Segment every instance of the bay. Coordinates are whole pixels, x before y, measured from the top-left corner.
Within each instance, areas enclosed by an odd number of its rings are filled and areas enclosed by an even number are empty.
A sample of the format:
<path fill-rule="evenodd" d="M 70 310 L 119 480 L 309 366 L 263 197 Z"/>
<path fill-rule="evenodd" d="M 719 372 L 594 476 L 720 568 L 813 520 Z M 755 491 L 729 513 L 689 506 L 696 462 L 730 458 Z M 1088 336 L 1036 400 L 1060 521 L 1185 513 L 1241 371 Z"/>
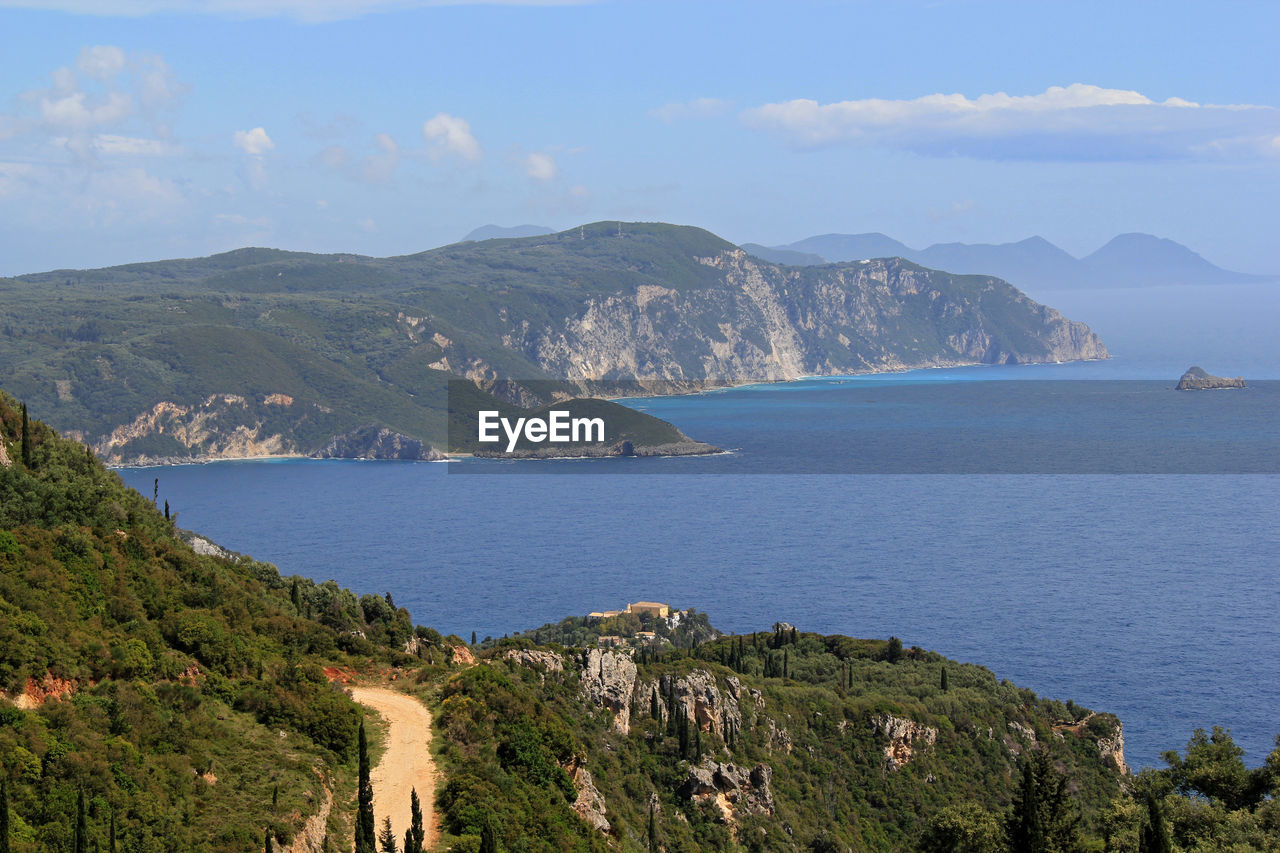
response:
<path fill-rule="evenodd" d="M 1065 378 L 1060 394 L 1084 394 L 1093 386 L 1084 379 L 1115 375 L 1108 365 L 1065 365 L 1058 368 L 964 369 L 744 388 L 687 397 L 631 401 L 706 440 L 730 442 L 735 454 L 704 459 L 532 463 L 539 476 L 457 476 L 457 466 L 434 463 L 278 460 L 121 470 L 126 482 L 148 495 L 155 479 L 182 524 L 229 548 L 277 563 L 283 573 L 335 580 L 361 593 L 391 593 L 419 622 L 465 637 L 503 634 L 645 598 L 706 611 L 721 630 L 748 632 L 785 620 L 806 631 L 889 637 L 982 665 L 1042 694 L 1117 713 L 1125 723 L 1128 758 L 1135 767 L 1158 765 L 1161 750 L 1184 747 L 1193 727 L 1228 726 L 1253 765 L 1262 761 L 1280 728 L 1280 476 L 1254 473 L 1154 474 L 1059 473 L 871 474 L 778 473 L 780 450 L 818 460 L 831 451 L 816 424 L 843 411 L 870 387 L 910 396 L 912 415 L 926 428 L 954 415 L 956 393 L 1013 399 L 1045 383 L 989 382 L 1019 376 Z M 1251 440 L 1263 453 L 1276 450 L 1275 419 L 1266 427 L 1271 398 L 1262 393 L 1231 403 L 1262 426 Z M 1213 417 L 1189 433 L 1208 453 L 1216 439 Z M 1052 434 L 1054 415 L 1022 426 Z M 870 420 L 902 409 L 866 406 Z M 1153 407 L 1179 398 L 1165 384 Z"/>

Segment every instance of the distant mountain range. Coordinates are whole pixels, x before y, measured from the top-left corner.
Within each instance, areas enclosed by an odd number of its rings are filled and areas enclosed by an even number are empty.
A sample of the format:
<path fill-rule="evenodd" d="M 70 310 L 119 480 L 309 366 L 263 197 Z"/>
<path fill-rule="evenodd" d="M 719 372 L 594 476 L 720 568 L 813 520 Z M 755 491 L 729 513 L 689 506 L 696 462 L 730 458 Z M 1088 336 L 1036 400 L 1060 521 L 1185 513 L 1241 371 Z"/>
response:
<path fill-rule="evenodd" d="M 771 263 L 800 266 L 886 257 L 901 257 L 926 267 L 955 273 L 994 275 L 1024 289 L 1037 290 L 1228 284 L 1270 281 L 1278 277 L 1246 274 L 1222 269 L 1188 248 L 1173 241 L 1139 233 L 1121 234 L 1085 258 L 1076 258 L 1038 235 L 1015 243 L 997 244 L 939 243 L 919 251 L 881 233 L 819 235 L 782 246 L 767 247 L 756 244 L 744 244 L 741 248 Z"/>

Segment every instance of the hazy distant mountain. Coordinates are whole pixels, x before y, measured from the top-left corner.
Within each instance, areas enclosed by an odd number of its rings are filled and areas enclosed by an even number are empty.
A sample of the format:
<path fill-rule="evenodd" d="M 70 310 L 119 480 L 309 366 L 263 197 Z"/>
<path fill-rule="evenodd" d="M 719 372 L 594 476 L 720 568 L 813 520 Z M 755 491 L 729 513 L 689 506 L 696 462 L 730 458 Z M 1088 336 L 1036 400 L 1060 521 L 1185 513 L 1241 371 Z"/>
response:
<path fill-rule="evenodd" d="M 880 257 L 898 256 L 933 269 L 962 274 L 996 275 L 1022 289 L 1041 290 L 1247 283 L 1274 280 L 1280 276 L 1261 276 L 1235 272 L 1217 267 L 1190 249 L 1171 240 L 1135 233 L 1120 235 L 1085 259 L 1078 259 L 1038 235 L 1015 243 L 997 244 L 944 243 L 917 251 L 881 233 L 851 235 L 827 234 L 767 249 L 773 252 L 801 253 L 819 256 L 822 261 L 797 259 L 782 261 L 753 249 L 747 250 L 773 262 L 800 265 Z"/>
<path fill-rule="evenodd" d="M 1225 270 L 1214 265 L 1192 250 L 1174 241 L 1139 233 L 1118 235 L 1104 246 L 1085 258 L 1080 262 L 1098 278 L 1098 286 L 1146 286 L 1166 284 L 1198 285 L 1255 282 L 1267 280 L 1272 277 L 1246 274 Z"/>
<path fill-rule="evenodd" d="M 1045 288 L 1083 286 L 1081 261 L 1041 237 L 1036 236 L 1015 243 L 999 244 L 971 244 L 957 243 L 935 244 L 922 251 L 914 253 L 911 259 L 927 267 L 962 273 L 978 273 L 994 275 L 1021 286 L 1036 286 Z"/>
<path fill-rule="evenodd" d="M 479 241 L 502 238 L 521 238 L 546 235 L 556 233 L 553 229 L 543 226 L 527 224 L 508 227 L 489 224 L 475 229 L 462 238 L 463 241 Z"/>
<path fill-rule="evenodd" d="M 854 235 L 830 234 L 812 237 L 784 246 L 779 246 L 775 248 L 819 255 L 827 262 L 840 262 L 883 257 L 902 257 L 910 259 L 914 251 L 903 244 L 881 233 L 867 233 Z"/>
<path fill-rule="evenodd" d="M 829 262 L 820 255 L 781 248 L 768 247 L 752 243 L 740 244 L 740 248 L 757 257 L 775 264 L 795 266 L 803 266 L 822 265 Z"/>

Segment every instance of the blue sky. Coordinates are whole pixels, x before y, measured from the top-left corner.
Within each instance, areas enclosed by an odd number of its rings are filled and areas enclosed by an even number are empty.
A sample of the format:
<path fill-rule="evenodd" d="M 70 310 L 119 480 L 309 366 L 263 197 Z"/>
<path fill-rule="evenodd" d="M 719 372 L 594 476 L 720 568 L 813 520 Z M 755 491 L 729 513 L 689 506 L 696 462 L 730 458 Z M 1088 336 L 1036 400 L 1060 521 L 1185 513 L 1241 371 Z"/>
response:
<path fill-rule="evenodd" d="M 919 248 L 938 241 L 1005 242 L 1039 234 L 1080 256 L 1120 232 L 1141 231 L 1179 240 L 1224 267 L 1280 273 L 1280 242 L 1274 238 L 1280 181 L 1280 68 L 1275 61 L 1280 5 L 1271 2 L 1159 3 L 947 2 L 742 2 L 426 3 L 404 0 L 0 0 L 0 274 L 198 255 L 249 245 L 382 255 L 414 252 L 456 240 L 478 225 L 534 223 L 559 228 L 594 220 L 657 220 L 700 225 L 736 242 L 784 243 L 817 233 L 882 231 Z"/>

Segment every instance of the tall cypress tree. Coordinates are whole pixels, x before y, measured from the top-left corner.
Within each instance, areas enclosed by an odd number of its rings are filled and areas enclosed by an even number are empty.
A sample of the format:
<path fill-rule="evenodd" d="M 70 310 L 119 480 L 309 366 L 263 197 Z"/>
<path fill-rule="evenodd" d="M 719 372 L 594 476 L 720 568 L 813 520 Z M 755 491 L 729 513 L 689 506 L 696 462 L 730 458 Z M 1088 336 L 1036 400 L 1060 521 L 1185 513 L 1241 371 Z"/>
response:
<path fill-rule="evenodd" d="M 498 848 L 497 835 L 491 817 L 488 817 L 482 829 L 480 845 L 480 853 L 498 853 Z"/>
<path fill-rule="evenodd" d="M 940 687 L 943 692 L 947 692 L 949 689 L 949 684 L 948 673 L 945 665 L 941 670 Z"/>
<path fill-rule="evenodd" d="M 8 791 L 7 778 L 0 777 L 0 853 L 10 853 L 10 837 Z"/>
<path fill-rule="evenodd" d="M 651 802 L 649 810 L 647 841 L 648 841 L 648 853 L 657 853 L 658 848 L 655 806 Z"/>
<path fill-rule="evenodd" d="M 1138 853 L 1172 853 L 1172 842 L 1168 825 L 1163 816 L 1159 803 L 1149 791 L 1146 796 L 1148 813 L 1147 820 L 1142 827 L 1139 834 Z"/>
<path fill-rule="evenodd" d="M 88 839 L 87 820 L 83 787 L 78 791 L 77 804 L 77 813 L 73 847 L 74 853 L 87 853 L 88 845 Z"/>
<path fill-rule="evenodd" d="M 272 836 L 270 829 L 264 830 L 264 839 L 265 853 L 274 853 L 274 845 Z"/>
<path fill-rule="evenodd" d="M 376 827 L 373 811 L 373 791 L 371 781 L 370 763 L 365 725 L 362 719 L 358 737 L 358 807 L 356 823 L 355 853 L 376 853 Z"/>
<path fill-rule="evenodd" d="M 21 456 L 24 467 L 30 468 L 31 452 L 31 447 L 30 424 L 29 424 L 27 407 L 24 401 L 21 406 Z"/>
<path fill-rule="evenodd" d="M 419 798 L 416 792 L 416 788 L 412 788 L 410 805 L 411 811 L 411 826 L 406 832 L 404 847 L 404 853 L 423 853 L 425 838 L 425 833 L 423 825 L 423 816 Z"/>

